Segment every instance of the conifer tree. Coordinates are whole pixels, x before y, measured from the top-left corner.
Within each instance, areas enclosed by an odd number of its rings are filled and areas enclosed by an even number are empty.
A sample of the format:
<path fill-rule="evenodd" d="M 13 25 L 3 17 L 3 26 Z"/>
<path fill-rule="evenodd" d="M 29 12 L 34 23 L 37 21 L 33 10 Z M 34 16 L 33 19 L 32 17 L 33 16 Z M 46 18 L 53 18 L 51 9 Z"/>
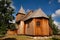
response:
<path fill-rule="evenodd" d="M 11 5 L 12 1 L 10 0 L 0 0 L 0 34 L 5 34 L 8 29 L 10 28 L 11 29 L 12 28 L 11 23 L 8 22 L 11 21 L 14 19 L 13 13 L 14 15 L 14 8 L 11 7 Z"/>
<path fill-rule="evenodd" d="M 57 28 L 59 27 L 54 24 L 54 19 L 53 21 L 51 14 L 49 17 L 49 22 L 51 29 L 52 27 L 53 33 L 54 35 L 58 34 L 58 30 L 60 29 Z"/>

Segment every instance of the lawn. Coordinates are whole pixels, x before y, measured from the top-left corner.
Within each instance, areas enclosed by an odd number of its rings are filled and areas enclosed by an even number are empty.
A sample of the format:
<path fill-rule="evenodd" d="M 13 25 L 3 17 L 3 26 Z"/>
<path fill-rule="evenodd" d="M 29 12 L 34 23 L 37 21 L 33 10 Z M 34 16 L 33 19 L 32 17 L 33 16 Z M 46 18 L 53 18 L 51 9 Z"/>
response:
<path fill-rule="evenodd" d="M 7 36 L 3 38 L 0 38 L 0 40 L 5 39 L 9 40 L 7 39 L 12 40 L 60 40 L 60 36 L 54 36 L 53 38 L 43 37 L 37 37 L 25 36 L 20 35 L 22 36 L 14 36 L 10 35 L 12 36 Z"/>

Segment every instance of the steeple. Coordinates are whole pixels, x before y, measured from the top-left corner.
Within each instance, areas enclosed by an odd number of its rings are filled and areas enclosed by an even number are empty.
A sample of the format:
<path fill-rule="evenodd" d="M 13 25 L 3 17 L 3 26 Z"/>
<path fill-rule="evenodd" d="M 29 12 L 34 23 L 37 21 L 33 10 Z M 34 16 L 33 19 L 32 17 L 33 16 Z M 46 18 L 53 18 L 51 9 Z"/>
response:
<path fill-rule="evenodd" d="M 18 13 L 22 13 L 25 14 L 25 11 L 21 5 L 20 11 L 19 9 Z"/>

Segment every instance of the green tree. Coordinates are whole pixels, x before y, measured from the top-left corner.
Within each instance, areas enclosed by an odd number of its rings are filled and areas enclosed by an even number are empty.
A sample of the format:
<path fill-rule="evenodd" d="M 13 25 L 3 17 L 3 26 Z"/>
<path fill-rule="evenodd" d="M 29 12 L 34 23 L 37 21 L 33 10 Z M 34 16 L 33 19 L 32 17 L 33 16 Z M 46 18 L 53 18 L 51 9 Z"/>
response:
<path fill-rule="evenodd" d="M 0 34 L 5 34 L 8 29 L 10 28 L 11 29 L 12 28 L 11 25 L 12 27 L 11 23 L 8 22 L 11 21 L 14 19 L 13 13 L 14 15 L 14 8 L 11 7 L 11 2 L 13 1 L 9 0 L 0 0 Z"/>
<path fill-rule="evenodd" d="M 58 34 L 58 25 L 57 27 L 54 23 L 54 19 L 53 21 L 51 14 L 49 17 L 49 23 L 51 28 L 52 28 L 54 36 L 56 34 Z"/>

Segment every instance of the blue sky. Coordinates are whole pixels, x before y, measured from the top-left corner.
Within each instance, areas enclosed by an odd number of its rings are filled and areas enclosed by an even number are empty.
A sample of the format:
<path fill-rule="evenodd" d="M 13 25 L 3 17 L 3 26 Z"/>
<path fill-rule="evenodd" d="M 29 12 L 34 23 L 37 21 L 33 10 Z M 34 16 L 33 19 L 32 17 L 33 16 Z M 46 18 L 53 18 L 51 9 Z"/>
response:
<path fill-rule="evenodd" d="M 54 12 L 56 12 L 54 11 L 60 8 L 60 3 L 58 3 L 58 0 L 12 0 L 13 2 L 13 6 L 14 4 L 16 11 L 15 9 L 16 14 L 19 10 L 21 6 L 22 5 L 25 10 L 30 9 L 31 10 L 35 10 L 39 8 L 40 8 L 48 15 L 50 15 Z"/>
<path fill-rule="evenodd" d="M 60 7 L 60 0 L 12 0 L 13 4 L 13 5 L 15 8 L 15 12 L 14 17 L 16 15 L 19 10 L 21 6 L 22 5 L 26 12 L 27 9 L 32 10 L 36 10 L 36 9 L 40 8 L 48 15 L 52 15 L 55 22 L 53 23 L 59 23 L 60 25 L 60 9 L 59 11 Z M 58 16 L 58 14 L 59 14 L 59 15 Z"/>

